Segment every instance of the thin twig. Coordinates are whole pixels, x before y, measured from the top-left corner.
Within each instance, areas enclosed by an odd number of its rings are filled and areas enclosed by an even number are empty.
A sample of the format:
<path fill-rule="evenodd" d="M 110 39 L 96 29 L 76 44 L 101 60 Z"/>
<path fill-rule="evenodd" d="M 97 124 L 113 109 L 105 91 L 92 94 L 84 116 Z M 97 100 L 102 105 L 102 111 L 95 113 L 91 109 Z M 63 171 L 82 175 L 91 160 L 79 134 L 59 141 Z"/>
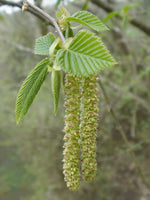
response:
<path fill-rule="evenodd" d="M 25 4 L 29 7 L 26 9 L 31 8 L 45 18 L 45 20 L 53 24 L 56 29 L 57 30 L 60 37 L 63 43 L 64 41 L 65 43 L 65 39 L 56 21 L 54 17 L 53 19 L 53 17 L 49 15 L 41 9 L 38 7 L 30 3 L 26 0 L 23 1 L 24 3 Z"/>
<path fill-rule="evenodd" d="M 99 84 L 103 93 L 104 97 L 109 108 L 109 110 L 116 123 L 118 126 L 118 128 L 123 139 L 127 147 L 127 149 L 130 149 L 131 148 L 129 142 L 123 129 L 116 115 L 114 110 L 111 106 L 109 99 L 109 98 L 105 89 L 100 79 L 99 80 Z M 129 153 L 131 157 L 131 158 L 135 164 L 137 171 L 139 174 L 143 183 L 148 190 L 149 192 L 150 190 L 150 186 L 145 179 L 144 175 L 141 168 L 140 167 L 138 161 L 136 159 L 135 155 L 133 151 L 129 151 Z"/>
<path fill-rule="evenodd" d="M 18 7 L 18 8 L 22 9 L 23 3 L 23 1 L 18 2 L 14 2 L 5 0 L 0 0 L 0 6 L 5 6 L 5 5 L 14 7 Z M 36 12 L 30 8 L 27 10 L 29 12 L 41 20 L 45 22 L 48 22 L 46 19 L 37 12 Z M 49 23 L 52 27 L 54 25 L 49 22 Z"/>

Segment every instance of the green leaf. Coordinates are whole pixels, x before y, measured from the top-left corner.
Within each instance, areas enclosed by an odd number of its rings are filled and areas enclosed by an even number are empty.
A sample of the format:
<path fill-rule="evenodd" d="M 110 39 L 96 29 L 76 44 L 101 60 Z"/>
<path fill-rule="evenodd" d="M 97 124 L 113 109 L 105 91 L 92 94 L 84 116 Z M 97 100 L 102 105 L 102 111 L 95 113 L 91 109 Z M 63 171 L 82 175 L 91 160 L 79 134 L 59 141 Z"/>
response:
<path fill-rule="evenodd" d="M 104 23 L 108 22 L 110 19 L 114 17 L 119 15 L 119 12 L 116 11 L 114 12 L 109 13 L 103 20 L 102 19 L 103 23 Z"/>
<path fill-rule="evenodd" d="M 61 0 L 57 0 L 56 5 L 55 3 L 56 10 L 61 2 Z"/>
<path fill-rule="evenodd" d="M 126 13 L 131 9 L 137 7 L 141 6 L 140 5 L 139 3 L 132 3 L 134 4 L 130 4 L 127 6 L 123 7 L 123 12 Z"/>
<path fill-rule="evenodd" d="M 55 13 L 57 19 L 60 19 L 62 16 L 62 12 L 58 11 L 56 11 L 56 15 Z"/>
<path fill-rule="evenodd" d="M 82 10 L 87 10 L 88 8 L 89 0 L 85 0 L 85 2 L 83 6 Z"/>
<path fill-rule="evenodd" d="M 48 73 L 48 69 L 47 66 L 50 62 L 50 60 L 51 59 L 47 58 L 43 60 L 29 73 L 29 74 L 27 78 L 25 80 L 19 91 L 16 102 L 16 119 L 18 124 L 23 118 L 27 112 L 34 99 L 40 88 L 46 77 Z"/>
<path fill-rule="evenodd" d="M 48 34 L 37 39 L 36 38 L 35 47 L 35 51 L 34 49 L 35 54 L 44 55 L 49 55 L 49 49 L 53 42 L 54 42 L 55 38 L 55 37 L 52 33 L 48 33 Z"/>
<path fill-rule="evenodd" d="M 57 110 L 58 106 L 59 98 L 60 91 L 61 81 L 61 76 L 60 71 L 52 71 L 51 76 L 51 84 L 53 97 L 54 105 L 54 114 L 56 115 Z"/>
<path fill-rule="evenodd" d="M 78 12 L 77 12 L 70 17 L 67 17 L 67 20 L 70 21 L 74 21 L 81 24 L 86 26 L 94 30 L 99 32 L 102 31 L 108 30 L 108 28 L 101 22 L 97 16 L 93 15 L 93 14 L 86 11 L 80 11 Z"/>
<path fill-rule="evenodd" d="M 123 28 L 125 32 L 129 23 L 128 15 L 127 17 L 126 14 L 123 18 Z"/>
<path fill-rule="evenodd" d="M 61 49 L 57 51 L 56 58 L 58 63 L 65 72 L 69 72 L 70 74 L 83 77 L 87 77 L 93 74 L 99 73 L 98 72 L 102 69 L 107 68 L 117 63 L 115 61 L 112 57 L 104 45 L 101 40 L 92 33 L 86 30 L 82 30 L 81 32 L 80 30 L 72 41 L 68 49 Z"/>

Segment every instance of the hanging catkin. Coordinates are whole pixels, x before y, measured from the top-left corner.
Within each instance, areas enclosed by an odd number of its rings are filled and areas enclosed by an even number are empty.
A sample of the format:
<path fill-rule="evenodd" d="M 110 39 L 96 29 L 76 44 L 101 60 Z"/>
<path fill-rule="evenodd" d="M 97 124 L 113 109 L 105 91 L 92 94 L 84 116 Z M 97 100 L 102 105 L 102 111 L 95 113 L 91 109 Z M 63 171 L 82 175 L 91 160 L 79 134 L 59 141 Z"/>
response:
<path fill-rule="evenodd" d="M 63 165 L 65 180 L 67 184 L 68 187 L 72 190 L 76 190 L 79 188 L 80 184 L 80 178 L 79 157 L 79 153 L 80 149 L 79 144 L 80 137 L 79 136 L 79 125 L 80 121 L 79 117 L 80 113 L 80 87 L 81 81 L 79 77 L 76 77 L 69 74 L 66 74 L 65 81 L 65 125 L 64 132 L 66 133 L 64 137 L 64 142 L 65 140 L 64 146 L 64 150 L 63 155 L 64 153 Z"/>
<path fill-rule="evenodd" d="M 81 105 L 81 121 L 80 128 L 81 146 L 81 150 L 82 174 L 84 180 L 87 181 L 91 181 L 94 179 L 97 167 L 96 158 L 96 139 L 97 127 L 98 121 L 97 123 L 98 115 L 98 109 L 97 84 L 97 77 L 95 76 L 90 76 L 92 77 L 85 78 L 83 82 L 82 88 Z"/>

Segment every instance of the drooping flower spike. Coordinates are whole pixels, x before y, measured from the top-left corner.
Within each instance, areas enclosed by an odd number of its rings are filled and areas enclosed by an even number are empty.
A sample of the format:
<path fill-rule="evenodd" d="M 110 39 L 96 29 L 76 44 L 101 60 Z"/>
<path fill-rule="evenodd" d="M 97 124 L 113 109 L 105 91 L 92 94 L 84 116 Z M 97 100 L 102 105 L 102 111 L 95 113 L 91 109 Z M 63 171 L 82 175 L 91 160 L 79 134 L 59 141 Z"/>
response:
<path fill-rule="evenodd" d="M 95 177 L 97 165 L 96 160 L 96 139 L 97 125 L 98 109 L 97 102 L 98 104 L 97 91 L 97 76 L 92 76 L 88 78 L 81 78 L 68 74 L 66 75 L 65 90 L 65 106 L 66 110 L 65 115 L 65 126 L 64 130 L 66 134 L 65 134 L 64 138 L 65 142 L 64 147 L 64 169 L 65 181 L 67 182 L 67 186 L 72 190 L 76 190 L 79 188 L 81 175 L 85 181 L 92 181 Z M 80 167 L 82 173 L 80 175 Z"/>
<path fill-rule="evenodd" d="M 85 181 L 91 181 L 94 179 L 96 172 L 97 167 L 96 158 L 96 139 L 97 127 L 98 121 L 97 123 L 98 117 L 98 109 L 97 84 L 97 77 L 95 76 L 90 76 L 92 77 L 85 78 L 83 82 L 82 90 L 81 105 L 81 122 L 80 127 L 81 147 L 81 153 L 82 171 L 82 175 Z"/>
<path fill-rule="evenodd" d="M 64 137 L 64 142 L 65 140 L 64 147 L 64 153 L 63 151 L 64 156 L 63 163 L 64 163 L 63 167 L 64 171 L 63 171 L 65 178 L 66 183 L 67 181 L 67 186 L 72 190 L 76 190 L 79 188 L 80 184 L 80 175 L 79 160 L 80 162 L 79 153 L 80 149 L 79 142 L 80 138 L 79 133 L 79 127 L 80 121 L 79 117 L 80 113 L 80 87 L 81 81 L 79 77 L 75 77 L 69 74 L 66 74 L 65 81 L 65 125 L 64 132 L 66 133 Z"/>

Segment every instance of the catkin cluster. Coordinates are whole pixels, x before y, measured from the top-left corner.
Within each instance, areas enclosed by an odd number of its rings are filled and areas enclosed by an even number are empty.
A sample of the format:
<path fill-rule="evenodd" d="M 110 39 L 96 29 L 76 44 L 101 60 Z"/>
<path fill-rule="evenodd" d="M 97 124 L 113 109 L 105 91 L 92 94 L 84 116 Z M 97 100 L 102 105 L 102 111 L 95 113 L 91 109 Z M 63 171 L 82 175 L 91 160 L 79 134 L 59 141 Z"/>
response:
<path fill-rule="evenodd" d="M 80 177 L 81 175 L 85 181 L 92 181 L 95 176 L 97 166 L 96 159 L 96 137 L 97 127 L 98 109 L 97 102 L 98 104 L 97 91 L 97 77 L 93 76 L 86 78 L 80 78 L 66 73 L 65 88 L 65 125 L 64 132 L 66 133 L 64 137 L 64 157 L 63 161 L 64 165 L 63 164 L 65 180 L 67 182 L 67 186 L 72 190 L 77 190 L 80 185 Z M 80 169 L 80 162 L 81 163 L 81 171 Z M 80 176 L 80 171 L 82 172 Z"/>
<path fill-rule="evenodd" d="M 97 89 L 97 78 L 96 76 L 92 76 L 84 79 L 82 88 L 81 107 L 80 129 L 81 147 L 81 153 L 82 171 L 82 175 L 85 181 L 91 181 L 94 179 L 97 167 L 96 158 L 96 139 L 97 125 L 98 113 L 98 109 L 97 102 L 98 104 Z"/>
<path fill-rule="evenodd" d="M 64 153 L 63 151 L 64 157 L 63 161 L 64 163 L 63 167 L 64 171 L 65 181 L 67 182 L 67 186 L 72 190 L 76 190 L 79 188 L 80 184 L 80 178 L 79 159 L 80 161 L 79 155 L 80 147 L 79 142 L 80 138 L 79 133 L 79 127 L 80 121 L 79 117 L 80 113 L 80 78 L 72 76 L 73 75 L 67 74 L 66 73 L 65 82 L 65 109 L 66 107 L 65 114 L 65 125 L 64 132 L 66 133 L 64 137 L 64 142 L 65 140 L 64 147 Z"/>

